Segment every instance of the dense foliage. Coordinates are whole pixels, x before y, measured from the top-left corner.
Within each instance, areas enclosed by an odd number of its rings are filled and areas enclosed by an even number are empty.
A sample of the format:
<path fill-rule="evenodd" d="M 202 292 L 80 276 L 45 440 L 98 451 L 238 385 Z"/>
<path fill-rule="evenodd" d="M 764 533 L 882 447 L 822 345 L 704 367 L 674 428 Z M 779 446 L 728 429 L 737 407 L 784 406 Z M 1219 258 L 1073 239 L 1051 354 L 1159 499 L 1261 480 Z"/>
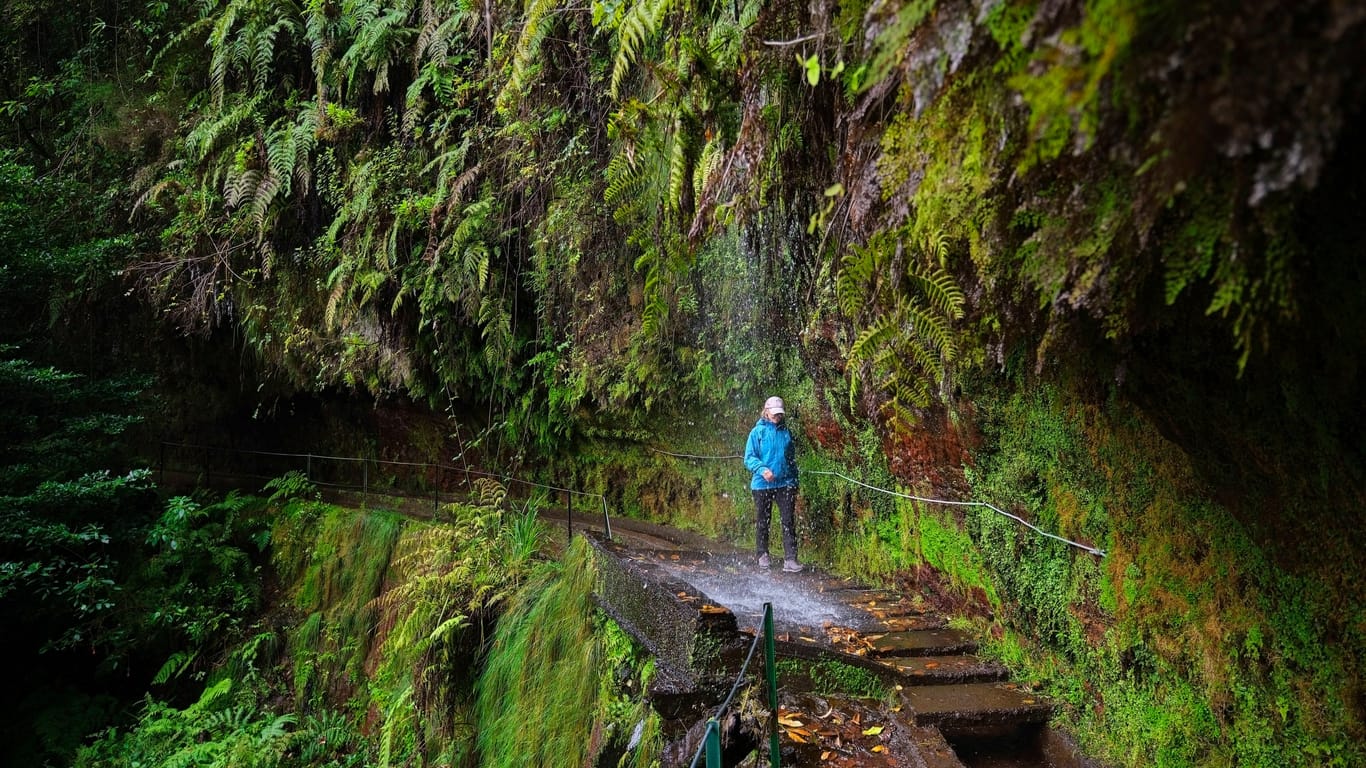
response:
<path fill-rule="evenodd" d="M 180 701 L 147 704 L 139 730 L 103 740 L 90 760 L 132 753 L 226 760 L 250 748 L 285 762 L 465 760 L 471 740 L 431 713 L 482 711 L 498 744 L 507 713 L 399 668 L 450 665 L 462 628 L 488 623 L 528 573 L 490 575 L 488 542 L 509 545 L 477 509 L 410 540 L 397 519 L 377 515 L 346 529 L 367 542 L 356 569 L 309 559 L 342 529 L 303 534 L 320 514 L 295 507 L 273 551 L 305 619 L 291 630 L 254 625 L 269 504 L 238 496 L 155 499 L 133 446 L 149 391 L 184 392 L 200 358 L 218 360 L 223 399 L 271 393 L 415 402 L 450 418 L 463 455 L 557 475 L 606 494 L 629 511 L 743 537 L 743 486 L 721 467 L 639 455 L 644 441 L 725 456 L 753 418 L 749 404 L 779 388 L 790 397 L 809 469 L 839 470 L 878 485 L 987 497 L 1110 553 L 1105 559 L 1025 542 L 990 518 L 849 497 L 833 481 L 809 480 L 804 511 L 813 548 L 842 569 L 918 584 L 996 621 L 1004 654 L 1036 669 L 1068 703 L 1063 720 L 1118 763 L 1273 764 L 1278 751 L 1316 762 L 1358 761 L 1366 723 L 1361 694 L 1363 440 L 1358 361 L 1366 351 L 1359 258 L 1366 20 L 1352 3 L 943 0 L 694 3 L 687 0 L 296 2 L 281 0 L 63 3 L 9 0 L 0 6 L 0 322 L 2 610 L 36 631 L 9 640 L 20 657 L 94 649 L 93 667 L 129 669 L 133 696 L 153 677 Z M 272 707 L 254 673 L 289 634 L 294 712 Z M 522 596 L 501 641 L 513 657 L 526 649 L 525 618 L 578 600 L 567 585 L 556 603 Z M 98 725 L 117 704 L 98 691 L 67 696 L 52 719 Z M 378 586 L 392 555 L 418 612 L 389 615 Z M 18 748 L 56 761 L 74 747 L 67 736 Z M 369 629 L 380 614 L 403 642 L 380 654 Z M 171 396 L 166 421 L 216 406 Z M 376 713 L 366 727 L 336 711 L 350 701 Z M 230 674 L 211 661 L 245 635 Z M 607 631 L 581 623 L 561 629 L 579 640 Z M 323 755 L 301 733 L 344 746 Z"/>
<path fill-rule="evenodd" d="M 345 510 L 313 500 L 316 490 L 298 478 L 281 478 L 272 500 L 252 499 L 276 512 L 274 569 L 289 599 L 256 622 L 205 680 L 200 694 L 183 705 L 149 696 L 131 728 L 108 730 L 78 754 L 76 765 L 345 766 L 524 764 L 538 754 L 547 765 L 575 753 L 581 762 L 607 750 L 623 756 L 628 728 L 659 723 L 642 700 L 642 678 L 620 679 L 618 669 L 636 669 L 647 683 L 652 665 L 641 662 L 632 642 L 593 607 L 594 571 L 588 549 L 579 541 L 559 563 L 540 557 L 544 531 L 534 517 L 502 525 L 501 488 L 487 486 L 480 504 L 447 506 L 437 521 L 415 522 L 390 512 Z M 630 748 L 636 765 L 647 766 L 659 747 L 657 731 Z M 539 717 L 526 718 L 533 702 Z"/>

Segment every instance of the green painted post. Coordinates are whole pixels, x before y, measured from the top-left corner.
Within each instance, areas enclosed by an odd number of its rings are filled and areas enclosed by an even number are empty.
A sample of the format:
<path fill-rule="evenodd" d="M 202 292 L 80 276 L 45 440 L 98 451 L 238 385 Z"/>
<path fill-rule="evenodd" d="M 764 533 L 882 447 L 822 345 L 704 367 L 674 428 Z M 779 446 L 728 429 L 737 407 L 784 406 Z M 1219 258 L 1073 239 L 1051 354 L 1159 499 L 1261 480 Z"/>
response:
<path fill-rule="evenodd" d="M 708 719 L 706 734 L 706 764 L 708 768 L 722 768 L 719 733 L 719 725 L 714 717 Z"/>
<path fill-rule="evenodd" d="M 765 602 L 763 619 L 765 672 L 768 691 L 768 703 L 770 711 L 769 726 L 770 733 L 769 760 L 770 768 L 780 768 L 780 754 L 779 733 L 777 720 L 778 716 L 776 665 L 772 604 Z"/>

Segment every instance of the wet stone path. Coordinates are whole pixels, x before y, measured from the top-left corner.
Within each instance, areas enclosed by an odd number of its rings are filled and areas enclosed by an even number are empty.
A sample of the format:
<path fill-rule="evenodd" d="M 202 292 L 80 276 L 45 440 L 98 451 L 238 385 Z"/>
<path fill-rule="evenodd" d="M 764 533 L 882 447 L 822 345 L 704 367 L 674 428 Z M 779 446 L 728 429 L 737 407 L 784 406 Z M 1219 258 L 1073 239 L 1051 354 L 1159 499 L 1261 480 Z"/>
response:
<path fill-rule="evenodd" d="M 733 615 L 736 629 L 751 636 L 760 631 L 764 603 L 772 602 L 781 676 L 786 658 L 790 669 L 834 664 L 834 668 L 865 670 L 883 683 L 881 699 L 839 694 L 805 682 L 780 681 L 779 723 L 784 765 L 909 766 L 932 768 L 1086 765 L 1067 742 L 1045 726 L 1054 708 L 1046 699 L 1009 679 L 1008 669 L 974 655 L 978 644 L 970 634 L 948 626 L 947 619 L 930 611 L 919 596 L 872 588 L 810 568 L 795 574 L 759 569 L 752 554 L 730 550 L 721 545 L 657 548 L 658 537 L 645 546 L 606 545 L 632 572 L 666 585 L 666 598 L 691 607 L 701 616 Z"/>

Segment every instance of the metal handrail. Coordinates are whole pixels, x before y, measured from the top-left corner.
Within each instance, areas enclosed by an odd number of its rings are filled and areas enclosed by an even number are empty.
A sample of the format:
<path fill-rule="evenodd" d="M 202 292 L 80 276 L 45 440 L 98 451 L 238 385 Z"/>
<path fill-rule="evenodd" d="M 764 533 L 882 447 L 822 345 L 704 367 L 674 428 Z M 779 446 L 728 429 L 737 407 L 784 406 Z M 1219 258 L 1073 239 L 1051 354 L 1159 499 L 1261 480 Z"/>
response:
<path fill-rule="evenodd" d="M 572 536 L 573 496 L 595 497 L 600 500 L 606 538 L 612 540 L 610 517 L 606 497 L 602 494 L 561 487 L 507 475 L 437 463 L 404 461 L 325 455 L 320 454 L 279 452 L 181 443 L 161 441 L 160 469 L 163 473 L 165 468 L 165 448 L 170 447 L 206 452 L 206 475 L 209 465 L 207 456 L 213 451 L 284 458 L 298 458 L 306 460 L 306 473 L 310 482 L 327 487 L 355 490 L 355 486 L 315 481 L 312 476 L 312 459 L 362 463 L 363 475 L 361 490 L 365 495 L 370 492 L 368 473 L 369 464 L 401 466 L 459 472 L 466 475 L 495 479 L 504 484 L 515 483 L 565 493 L 568 503 L 568 526 Z M 439 485 L 434 491 L 434 503 L 439 505 L 440 491 Z"/>
<path fill-rule="evenodd" d="M 689 768 L 695 768 L 705 752 L 707 768 L 721 768 L 719 719 L 729 706 L 740 686 L 761 639 L 765 649 L 765 671 L 770 714 L 770 744 L 769 755 L 771 768 L 778 768 L 780 761 L 777 726 L 777 694 L 772 603 L 765 602 L 764 607 L 762 631 L 756 634 L 745 659 L 728 694 L 712 717 L 708 719 L 702 741 L 694 755 Z"/>

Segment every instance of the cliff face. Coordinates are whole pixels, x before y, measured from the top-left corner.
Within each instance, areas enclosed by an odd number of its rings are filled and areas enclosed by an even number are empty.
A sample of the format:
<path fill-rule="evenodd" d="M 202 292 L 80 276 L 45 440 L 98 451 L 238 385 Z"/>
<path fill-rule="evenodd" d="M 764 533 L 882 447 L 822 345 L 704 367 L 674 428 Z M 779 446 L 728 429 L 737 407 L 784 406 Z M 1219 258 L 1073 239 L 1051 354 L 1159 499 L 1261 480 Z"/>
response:
<path fill-rule="evenodd" d="M 38 147 L 2 158 L 108 180 L 129 257 L 121 273 L 174 332 L 201 335 L 250 360 L 238 389 L 288 397 L 405 398 L 458 421 L 456 447 L 429 430 L 422 449 L 539 468 L 607 492 L 635 513 L 691 518 L 697 526 L 745 536 L 744 485 L 727 469 L 637 456 L 642 442 L 718 456 L 733 453 L 763 396 L 781 390 L 796 408 L 809 470 L 839 470 L 875 484 L 992 501 L 1059 533 L 1106 549 L 1105 559 L 1035 541 L 987 513 L 909 507 L 811 475 L 805 490 L 811 541 L 839 565 L 885 578 L 915 578 L 993 620 L 1005 654 L 1043 653 L 1038 671 L 1069 698 L 1068 719 L 1117 762 L 1268 763 L 1277 750 L 1351 763 L 1363 742 L 1362 438 L 1358 363 L 1364 351 L 1360 220 L 1366 8 L 1360 3 L 931 0 L 695 3 L 684 0 L 307 4 L 231 1 L 133 10 L 108 58 L 76 9 L 45 17 L 36 3 L 6 9 L 7 66 L 31 85 L 8 142 Z M 67 165 L 44 141 L 83 147 Z"/>

